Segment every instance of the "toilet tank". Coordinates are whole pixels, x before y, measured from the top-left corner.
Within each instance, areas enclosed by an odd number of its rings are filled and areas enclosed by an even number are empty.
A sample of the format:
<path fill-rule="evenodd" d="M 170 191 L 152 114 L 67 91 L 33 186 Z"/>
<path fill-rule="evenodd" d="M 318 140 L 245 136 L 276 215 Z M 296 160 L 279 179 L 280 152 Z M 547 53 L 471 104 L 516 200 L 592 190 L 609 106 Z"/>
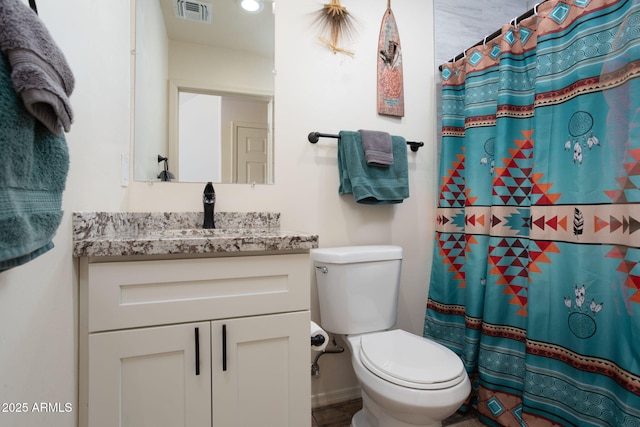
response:
<path fill-rule="evenodd" d="M 402 248 L 398 246 L 379 245 L 381 246 L 353 246 L 315 249 L 311 251 L 311 258 L 314 265 L 318 292 L 322 328 L 334 334 L 357 334 L 384 330 L 392 327 L 396 323 L 397 304 L 402 258 Z"/>

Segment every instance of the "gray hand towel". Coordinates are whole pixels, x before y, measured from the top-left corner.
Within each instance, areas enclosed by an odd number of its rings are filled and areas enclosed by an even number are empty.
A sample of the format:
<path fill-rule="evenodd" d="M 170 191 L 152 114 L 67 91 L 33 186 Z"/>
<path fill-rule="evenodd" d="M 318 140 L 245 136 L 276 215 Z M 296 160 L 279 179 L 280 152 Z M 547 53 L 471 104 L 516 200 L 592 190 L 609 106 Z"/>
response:
<path fill-rule="evenodd" d="M 365 155 L 365 160 L 369 166 L 387 167 L 393 164 L 393 157 L 392 140 L 390 134 L 381 131 L 359 130 Z"/>
<path fill-rule="evenodd" d="M 25 4 L 20 0 L 0 0 L 0 49 L 6 54 L 11 65 L 11 73 L 14 89 L 21 98 L 27 110 L 56 136 L 60 136 L 64 129 L 67 133 L 73 120 L 72 109 L 68 98 L 74 89 L 75 81 L 65 57 L 38 16 Z"/>

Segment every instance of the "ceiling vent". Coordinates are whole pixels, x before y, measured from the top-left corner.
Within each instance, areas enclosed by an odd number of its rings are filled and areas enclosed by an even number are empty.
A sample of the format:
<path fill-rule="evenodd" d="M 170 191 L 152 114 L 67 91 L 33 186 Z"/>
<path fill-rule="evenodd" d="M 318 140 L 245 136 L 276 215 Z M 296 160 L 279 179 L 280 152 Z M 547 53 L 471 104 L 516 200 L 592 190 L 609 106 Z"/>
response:
<path fill-rule="evenodd" d="M 177 17 L 193 21 L 211 24 L 211 11 L 212 5 L 209 3 L 191 0 L 175 0 L 174 7 L 175 13 Z"/>

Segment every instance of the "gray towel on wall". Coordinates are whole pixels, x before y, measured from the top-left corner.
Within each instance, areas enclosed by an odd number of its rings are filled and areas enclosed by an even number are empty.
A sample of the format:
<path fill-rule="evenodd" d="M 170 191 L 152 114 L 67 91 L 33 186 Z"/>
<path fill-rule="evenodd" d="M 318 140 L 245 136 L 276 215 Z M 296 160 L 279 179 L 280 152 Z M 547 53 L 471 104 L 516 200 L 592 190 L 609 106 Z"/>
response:
<path fill-rule="evenodd" d="M 365 155 L 365 160 L 369 166 L 387 167 L 393 164 L 393 158 L 392 139 L 389 133 L 379 131 L 359 130 Z"/>
<path fill-rule="evenodd" d="M 7 56 L 12 69 L 11 74 L 14 89 L 21 98 L 28 112 L 41 122 L 56 136 L 62 135 L 63 130 L 68 132 L 73 121 L 73 112 L 68 98 L 74 89 L 75 81 L 66 59 L 37 15 L 25 4 L 19 0 L 0 0 L 0 48 Z"/>

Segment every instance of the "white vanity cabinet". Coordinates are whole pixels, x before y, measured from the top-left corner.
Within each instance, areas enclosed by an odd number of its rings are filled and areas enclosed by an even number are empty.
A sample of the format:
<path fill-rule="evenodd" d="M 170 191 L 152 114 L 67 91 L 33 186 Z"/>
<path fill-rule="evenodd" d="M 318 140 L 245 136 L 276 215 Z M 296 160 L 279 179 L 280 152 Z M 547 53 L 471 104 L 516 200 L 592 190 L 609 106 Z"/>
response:
<path fill-rule="evenodd" d="M 306 426 L 311 424 L 309 358 L 309 254 L 265 255 L 207 258 L 102 262 L 91 262 L 86 258 L 80 258 L 80 380 L 79 425 L 93 427 L 181 427 Z"/>
<path fill-rule="evenodd" d="M 211 381 L 210 350 L 206 347 L 210 342 L 210 323 L 196 323 L 90 334 L 89 339 L 88 403 L 89 405 L 89 426 L 211 426 Z M 195 372 L 194 326 L 200 330 L 200 372 Z"/>

